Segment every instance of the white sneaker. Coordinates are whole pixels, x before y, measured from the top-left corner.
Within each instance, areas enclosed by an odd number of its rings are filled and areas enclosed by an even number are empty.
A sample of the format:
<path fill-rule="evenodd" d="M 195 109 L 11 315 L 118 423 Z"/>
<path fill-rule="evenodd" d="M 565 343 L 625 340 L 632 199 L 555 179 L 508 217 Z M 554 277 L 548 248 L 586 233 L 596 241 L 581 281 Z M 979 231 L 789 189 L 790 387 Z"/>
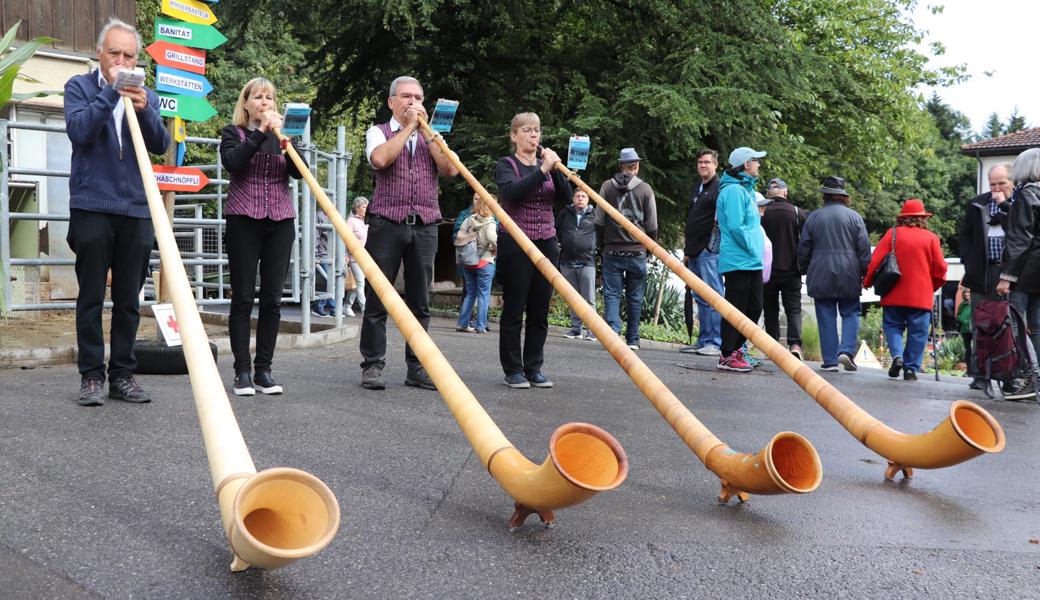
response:
<path fill-rule="evenodd" d="M 696 352 L 698 355 L 709 356 L 721 356 L 721 349 L 711 344 L 705 345 L 697 349 Z"/>
<path fill-rule="evenodd" d="M 356 316 L 354 311 L 353 311 L 351 307 L 346 307 L 344 310 L 344 314 L 347 316 L 352 317 Z"/>

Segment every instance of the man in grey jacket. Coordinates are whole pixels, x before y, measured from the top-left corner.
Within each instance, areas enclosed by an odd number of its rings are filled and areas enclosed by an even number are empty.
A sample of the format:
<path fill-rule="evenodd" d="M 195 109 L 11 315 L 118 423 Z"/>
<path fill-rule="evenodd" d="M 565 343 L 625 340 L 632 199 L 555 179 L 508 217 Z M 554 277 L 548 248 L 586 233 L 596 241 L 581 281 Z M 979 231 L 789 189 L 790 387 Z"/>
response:
<path fill-rule="evenodd" d="M 824 371 L 837 371 L 839 362 L 848 371 L 858 370 L 854 361 L 861 311 L 859 299 L 862 291 L 862 283 L 871 255 L 870 243 L 862 217 L 848 207 L 850 200 L 843 177 L 831 176 L 825 179 L 819 191 L 823 194 L 824 206 L 810 214 L 802 229 L 798 247 L 798 262 L 800 270 L 806 274 L 807 292 L 814 300 Z M 842 321 L 841 335 L 839 340 L 836 317 L 840 313 Z"/>
<path fill-rule="evenodd" d="M 645 248 L 624 230 L 622 226 L 610 219 L 602 209 L 597 207 L 595 213 L 596 236 L 601 246 L 603 276 L 605 319 L 618 334 L 621 330 L 620 313 L 621 294 L 624 289 L 627 313 L 626 343 L 633 351 L 639 348 L 639 323 L 645 287 L 647 265 Z M 605 199 L 625 217 L 655 240 L 658 232 L 655 195 L 650 186 L 638 177 L 640 157 L 633 148 L 622 148 L 619 157 L 620 172 L 602 184 L 599 193 Z"/>

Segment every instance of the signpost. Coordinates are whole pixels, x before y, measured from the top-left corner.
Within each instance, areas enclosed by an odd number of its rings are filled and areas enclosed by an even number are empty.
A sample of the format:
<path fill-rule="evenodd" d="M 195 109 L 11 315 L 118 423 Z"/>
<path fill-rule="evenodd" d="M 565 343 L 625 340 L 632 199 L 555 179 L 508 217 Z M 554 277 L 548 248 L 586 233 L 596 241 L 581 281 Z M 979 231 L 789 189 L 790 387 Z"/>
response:
<path fill-rule="evenodd" d="M 205 74 L 206 58 L 206 51 L 187 47 L 165 41 L 157 41 L 146 48 L 147 53 L 160 65 L 175 69 L 179 69 L 199 74 Z"/>
<path fill-rule="evenodd" d="M 156 66 L 156 90 L 203 98 L 214 89 L 209 81 L 204 76 L 162 66 Z"/>
<path fill-rule="evenodd" d="M 216 18 L 212 11 L 207 5 L 195 0 L 162 0 L 161 7 L 161 12 L 177 19 L 191 23 L 206 25 L 210 25 L 216 22 Z"/>
<path fill-rule="evenodd" d="M 173 117 L 178 116 L 187 121 L 203 122 L 217 115 L 216 109 L 204 98 L 160 92 L 160 112 L 162 117 Z"/>
<path fill-rule="evenodd" d="M 181 167 L 153 165 L 154 170 L 159 189 L 163 191 L 188 192 L 198 192 L 209 183 L 208 177 L 199 169 L 195 167 Z"/>
<path fill-rule="evenodd" d="M 185 22 L 161 17 L 156 19 L 156 41 L 167 41 L 190 47 L 211 50 L 225 43 L 228 39 L 212 26 Z"/>

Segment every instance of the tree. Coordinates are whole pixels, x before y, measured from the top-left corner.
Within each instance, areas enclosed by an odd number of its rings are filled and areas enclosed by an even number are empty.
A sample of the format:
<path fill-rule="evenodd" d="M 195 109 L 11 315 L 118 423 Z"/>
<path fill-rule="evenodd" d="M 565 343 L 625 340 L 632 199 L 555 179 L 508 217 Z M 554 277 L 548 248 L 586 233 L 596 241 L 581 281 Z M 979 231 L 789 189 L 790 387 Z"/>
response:
<path fill-rule="evenodd" d="M 1018 113 L 1018 107 L 1016 106 L 1013 110 L 1004 129 L 1005 134 L 1019 131 L 1026 128 L 1026 124 L 1025 117 Z"/>
<path fill-rule="evenodd" d="M 925 57 L 910 48 L 920 35 L 903 18 L 912 0 L 867 0 L 853 4 L 819 0 L 677 0 L 560 2 L 431 0 L 357 1 L 345 12 L 332 0 L 297 6 L 292 27 L 306 49 L 306 73 L 317 85 L 316 109 L 365 122 L 386 119 L 385 88 L 396 75 L 412 74 L 425 83 L 428 98 L 451 97 L 462 102 L 450 143 L 473 172 L 486 182 L 495 159 L 509 152 L 506 130 L 513 113 L 528 109 L 542 116 L 545 144 L 564 151 L 569 134 L 589 134 L 593 141 L 589 171 L 582 176 L 594 186 L 613 173 L 618 147 L 635 145 L 645 156 L 644 173 L 657 191 L 665 221 L 664 237 L 672 242 L 681 235 L 682 217 L 694 175 L 694 154 L 705 145 L 727 152 L 745 144 L 770 151 L 765 175 L 783 175 L 801 196 L 816 195 L 817 179 L 837 171 L 855 185 L 857 202 L 911 175 L 898 169 L 903 148 L 917 144 L 922 111 L 911 90 L 920 83 L 942 83 L 957 72 L 926 70 Z M 458 181 L 444 195 L 449 209 L 463 206 L 469 195 Z M 271 0 L 259 0 L 248 5 L 261 11 Z"/>
<path fill-rule="evenodd" d="M 980 136 L 984 139 L 994 138 L 1004 134 L 1004 129 L 1003 124 L 996 112 L 992 112 L 988 118 L 986 123 L 983 128 Z"/>

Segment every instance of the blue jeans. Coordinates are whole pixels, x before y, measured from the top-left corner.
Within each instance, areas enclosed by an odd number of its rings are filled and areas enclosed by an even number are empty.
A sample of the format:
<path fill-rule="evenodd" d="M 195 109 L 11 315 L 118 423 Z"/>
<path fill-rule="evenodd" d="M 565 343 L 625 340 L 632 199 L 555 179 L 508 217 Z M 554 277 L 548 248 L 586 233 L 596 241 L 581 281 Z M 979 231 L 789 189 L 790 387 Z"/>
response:
<path fill-rule="evenodd" d="M 856 352 L 861 310 L 859 298 L 814 298 L 815 312 L 817 320 L 823 365 L 838 365 L 838 354 L 845 353 L 855 357 Z M 837 316 L 840 312 L 842 320 L 841 339 L 838 339 Z"/>
<path fill-rule="evenodd" d="M 604 255 L 602 260 L 605 320 L 618 335 L 621 331 L 620 310 L 621 295 L 624 290 L 627 312 L 626 344 L 635 344 L 639 342 L 639 325 L 647 271 L 646 255 L 634 257 L 621 257 Z"/>
<path fill-rule="evenodd" d="M 477 309 L 474 328 L 479 331 L 486 331 L 488 310 L 493 277 L 495 272 L 495 263 L 489 263 L 478 269 L 462 268 L 465 289 L 464 298 L 460 310 L 460 315 L 456 327 L 464 328 L 470 325 L 472 308 L 476 305 Z"/>
<path fill-rule="evenodd" d="M 893 358 L 902 356 L 904 368 L 920 373 L 925 348 L 928 338 L 929 327 L 931 323 L 931 310 L 899 306 L 884 306 L 883 311 L 883 329 L 889 349 L 890 354 Z M 903 335 L 904 329 L 906 333 L 905 346 Z"/>
<path fill-rule="evenodd" d="M 718 348 L 722 345 L 721 334 L 721 316 L 714 308 L 698 295 L 694 293 L 694 298 L 698 306 L 699 334 L 695 347 L 699 348 L 710 345 Z M 704 282 L 721 295 L 725 296 L 725 290 L 722 278 L 718 271 L 718 254 L 704 250 L 695 257 L 686 259 L 687 267 Z"/>
<path fill-rule="evenodd" d="M 1025 292 L 1012 291 L 1009 296 L 1010 303 L 1018 309 L 1023 315 L 1026 321 L 1027 326 L 1031 333 L 1029 337 L 1036 352 L 1040 352 L 1040 294 L 1033 294 Z"/>

